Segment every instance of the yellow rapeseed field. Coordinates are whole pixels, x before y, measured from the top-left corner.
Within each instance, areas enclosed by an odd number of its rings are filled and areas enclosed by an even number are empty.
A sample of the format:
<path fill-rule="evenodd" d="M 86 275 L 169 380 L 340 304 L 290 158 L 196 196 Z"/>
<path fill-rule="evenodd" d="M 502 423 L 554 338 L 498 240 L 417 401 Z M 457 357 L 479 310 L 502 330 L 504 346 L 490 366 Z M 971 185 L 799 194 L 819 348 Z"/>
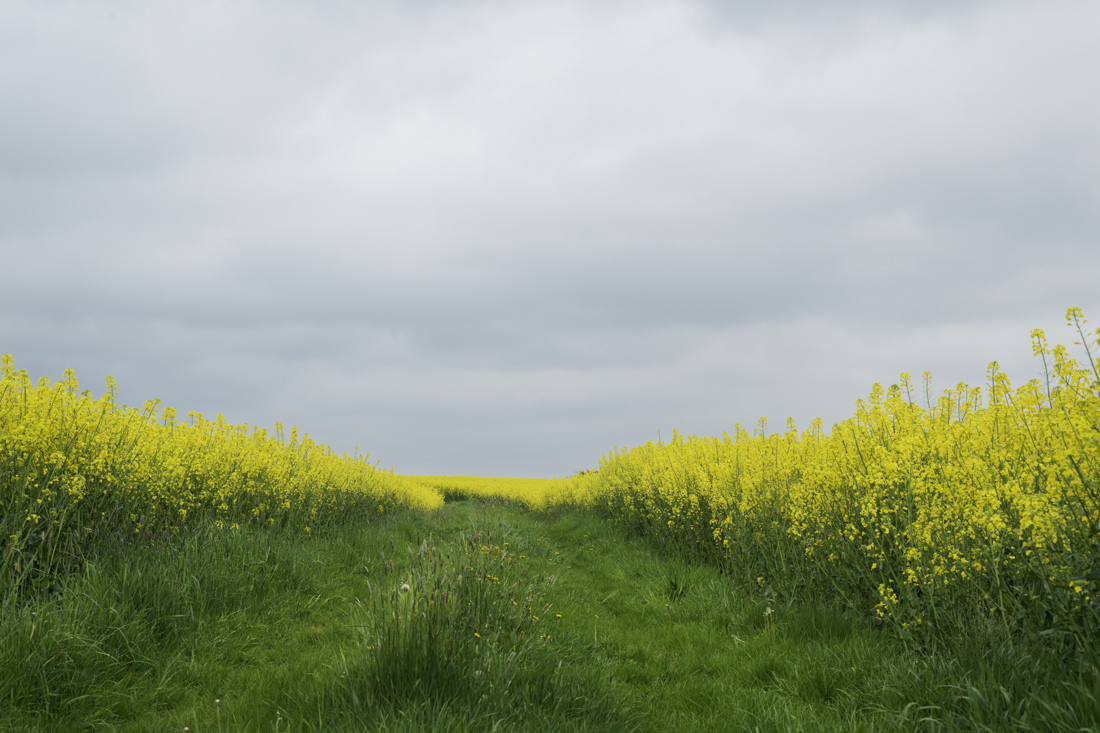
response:
<path fill-rule="evenodd" d="M 1082 366 L 1061 346 L 1050 349 L 1042 331 L 1032 332 L 1034 353 L 1044 361 L 1046 377 L 1014 388 L 995 363 L 990 364 L 985 389 L 961 384 L 933 399 L 928 373 L 918 388 L 907 373 L 887 389 L 876 383 L 867 399 L 858 401 L 855 414 L 826 433 L 819 420 L 800 433 L 790 419 L 782 432 L 770 432 L 763 417 L 751 433 L 737 424 L 731 437 L 673 436 L 671 441 L 617 450 L 601 460 L 595 490 L 600 505 L 615 517 L 684 550 L 717 558 L 745 581 L 778 595 L 824 594 L 912 635 L 981 618 L 1011 627 L 1056 631 L 1075 640 L 1081 650 L 1095 649 L 1100 636 L 1100 377 L 1089 346 L 1100 333 L 1088 333 L 1079 308 L 1066 312 L 1088 359 Z"/>
<path fill-rule="evenodd" d="M 1045 378 L 1014 387 L 993 362 L 984 388 L 960 384 L 934 398 L 928 373 L 917 386 L 907 373 L 887 389 L 877 383 L 852 416 L 826 432 L 819 420 L 800 432 L 790 419 L 781 432 L 770 432 L 763 417 L 751 432 L 740 425 L 719 437 L 673 435 L 671 441 L 615 450 L 600 461 L 599 471 L 556 480 L 400 475 L 373 467 L 366 456 L 341 455 L 277 423 L 273 432 L 190 413 L 186 422 L 154 399 L 138 409 L 116 404 L 114 380 L 97 399 L 68 371 L 55 385 L 45 378 L 35 383 L 5 355 L 0 370 L 0 522 L 5 544 L 0 569 L 10 582 L 24 582 L 78 559 L 81 546 L 102 536 L 150 538 L 201 524 L 229 528 L 252 524 L 308 533 L 328 524 L 365 521 L 402 506 L 430 511 L 455 498 L 498 497 L 538 511 L 571 506 L 590 506 L 688 553 L 717 560 L 743 581 L 772 596 L 829 598 L 911 636 L 982 621 L 1060 634 L 1087 655 L 1100 646 L 1100 375 L 1091 352 L 1100 331 L 1088 332 L 1080 309 L 1068 310 L 1088 363 L 1080 364 L 1064 346 L 1049 347 L 1042 331 L 1032 332 L 1034 354 L 1043 360 Z"/>
<path fill-rule="evenodd" d="M 71 369 L 55 384 L 44 378 L 33 384 L 25 370 L 17 371 L 10 355 L 3 355 L 0 371 L 0 520 L 5 541 L 3 568 L 19 577 L 74 553 L 86 536 L 108 534 L 150 536 L 205 522 L 224 528 L 248 524 L 280 527 L 308 533 L 327 523 L 365 520 L 402 505 L 430 509 L 443 503 L 438 493 L 371 465 L 367 456 L 338 455 L 326 446 L 276 423 L 274 431 L 227 423 L 220 414 L 212 422 L 196 412 L 180 423 L 174 410 L 152 399 L 140 410 L 115 403 L 116 383 L 108 376 L 106 392 L 98 399 L 80 387 Z"/>
<path fill-rule="evenodd" d="M 406 476 L 408 480 L 419 487 L 436 492 L 446 500 L 458 500 L 470 498 L 499 498 L 520 504 L 527 508 L 546 511 L 555 507 L 584 505 L 588 503 L 593 485 L 594 475 L 581 473 L 571 477 L 550 479 L 461 476 Z"/>

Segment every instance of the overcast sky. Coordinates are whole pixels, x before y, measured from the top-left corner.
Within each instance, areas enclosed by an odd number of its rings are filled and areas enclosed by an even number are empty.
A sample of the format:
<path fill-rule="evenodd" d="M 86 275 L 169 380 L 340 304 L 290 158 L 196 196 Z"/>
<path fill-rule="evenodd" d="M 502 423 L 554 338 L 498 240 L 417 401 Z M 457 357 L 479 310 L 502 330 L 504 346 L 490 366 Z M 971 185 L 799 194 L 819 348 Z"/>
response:
<path fill-rule="evenodd" d="M 359 448 L 398 472 L 558 476 L 596 465 L 602 454 L 672 433 L 719 434 L 767 415 L 773 426 L 845 419 L 874 383 L 931 370 L 938 389 L 983 381 L 987 362 L 997 359 L 1017 384 L 1038 375 L 1028 331 L 1043 326 L 1053 341 L 1072 342 L 1061 318 L 1071 304 L 1100 319 L 1100 2 L 707 2 L 626 0 L 435 2 L 81 2 L 0 0 L 0 348 L 35 377 L 58 377 L 66 366 L 98 394 L 108 372 L 120 380 L 122 401 L 136 406 L 149 398 L 239 423 L 292 423 L 340 451 Z"/>

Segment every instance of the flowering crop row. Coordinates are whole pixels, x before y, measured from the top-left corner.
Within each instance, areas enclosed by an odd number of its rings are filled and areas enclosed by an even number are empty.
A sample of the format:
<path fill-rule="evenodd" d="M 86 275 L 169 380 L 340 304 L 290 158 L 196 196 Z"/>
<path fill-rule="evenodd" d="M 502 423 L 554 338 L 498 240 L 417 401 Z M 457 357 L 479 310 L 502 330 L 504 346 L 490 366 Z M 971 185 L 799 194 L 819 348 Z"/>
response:
<path fill-rule="evenodd" d="M 410 476 L 404 477 L 426 490 L 437 492 L 444 500 L 460 500 L 472 498 L 498 498 L 515 502 L 529 509 L 544 510 L 559 506 L 581 504 L 589 497 L 592 474 L 579 474 L 568 478 L 545 479 L 541 478 L 513 478 L 466 476 Z"/>
<path fill-rule="evenodd" d="M 0 565 L 7 575 L 26 580 L 30 574 L 47 572 L 59 562 L 77 557 L 79 548 L 93 537 L 111 532 L 121 538 L 175 531 L 198 522 L 213 522 L 216 526 L 265 525 L 306 532 L 331 522 L 364 520 L 403 505 L 430 508 L 442 503 L 438 494 L 371 465 L 366 456 L 339 455 L 292 428 L 288 437 L 279 423 L 273 432 L 229 423 L 220 415 L 213 421 L 191 412 L 187 422 L 177 422 L 175 411 L 152 399 L 141 410 L 116 404 L 114 379 L 107 377 L 107 391 L 99 398 L 81 389 L 71 369 L 55 384 L 44 378 L 34 385 L 25 371 L 16 371 L 12 358 L 4 354 L 0 371 L 0 521 L 5 550 Z"/>
<path fill-rule="evenodd" d="M 736 424 L 733 436 L 705 437 L 674 435 L 673 440 L 613 452 L 601 461 L 596 484 L 597 502 L 617 518 L 683 549 L 717 557 L 744 581 L 778 594 L 827 596 L 893 626 L 905 636 L 918 636 L 982 618 L 1012 629 L 1059 632 L 1083 653 L 1100 647 L 1100 377 L 1088 345 L 1100 332 L 1088 333 L 1079 308 L 1067 311 L 1067 321 L 1077 329 L 1089 361 L 1082 367 L 1062 345 L 1049 349 L 1042 331 L 1032 332 L 1034 352 L 1045 363 L 1046 384 L 1035 379 L 1015 389 L 994 362 L 989 367 L 986 389 L 959 385 L 933 401 L 927 372 L 919 399 L 908 373 L 886 390 L 876 383 L 868 399 L 858 401 L 855 414 L 826 433 L 818 420 L 801 433 L 789 419 L 785 432 L 769 434 L 763 417 L 752 434 Z"/>

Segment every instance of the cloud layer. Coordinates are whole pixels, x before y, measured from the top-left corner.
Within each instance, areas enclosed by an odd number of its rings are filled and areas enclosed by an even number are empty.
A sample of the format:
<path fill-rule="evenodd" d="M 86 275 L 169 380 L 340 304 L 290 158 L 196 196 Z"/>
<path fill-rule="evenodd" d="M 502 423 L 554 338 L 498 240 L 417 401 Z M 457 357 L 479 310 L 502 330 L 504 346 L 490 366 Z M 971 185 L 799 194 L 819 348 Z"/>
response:
<path fill-rule="evenodd" d="M 842 3 L 826 16 L 812 3 L 606 2 L 324 3 L 15 3 L 0 10 L 0 252 L 6 273 L 0 293 L 0 349 L 38 377 L 72 366 L 88 384 L 114 372 L 129 403 L 156 396 L 180 409 L 224 413 L 232 422 L 294 423 L 342 451 L 357 446 L 400 471 L 554 476 L 592 465 L 613 446 L 641 443 L 667 430 L 715 434 L 759 417 L 840 420 L 873 383 L 929 368 L 940 386 L 982 379 L 987 361 L 999 360 L 1017 382 L 1035 376 L 1027 334 L 1035 325 L 1068 342 L 1059 317 L 1072 304 L 1100 319 L 1100 93 L 1091 70 L 1100 67 L 1100 10 L 1093 3 Z"/>

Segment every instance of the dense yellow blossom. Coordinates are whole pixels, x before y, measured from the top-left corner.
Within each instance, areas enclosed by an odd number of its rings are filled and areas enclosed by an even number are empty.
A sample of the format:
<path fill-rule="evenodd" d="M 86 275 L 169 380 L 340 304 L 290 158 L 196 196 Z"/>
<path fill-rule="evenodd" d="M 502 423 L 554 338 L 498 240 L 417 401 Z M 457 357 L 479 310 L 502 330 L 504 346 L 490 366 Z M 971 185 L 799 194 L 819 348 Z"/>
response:
<path fill-rule="evenodd" d="M 544 510 L 563 505 L 583 505 L 589 500 L 593 484 L 594 474 L 582 473 L 568 478 L 546 479 L 463 476 L 411 476 L 403 477 L 425 490 L 437 492 L 442 499 L 457 500 L 472 498 L 498 498 L 515 502 L 531 509 Z"/>
<path fill-rule="evenodd" d="M 1085 647 L 1098 641 L 1100 562 L 1100 378 L 1089 345 L 1100 333 L 1086 333 L 1081 311 L 1071 308 L 1067 315 L 1089 360 L 1083 367 L 1062 347 L 1048 348 L 1042 331 L 1032 333 L 1035 352 L 1043 360 L 1048 378 L 1014 388 L 995 363 L 990 364 L 985 389 L 959 384 L 934 400 L 927 372 L 919 389 L 907 373 L 887 389 L 877 383 L 851 416 L 826 434 L 819 420 L 800 433 L 790 420 L 783 432 L 770 432 L 763 417 L 751 434 L 736 424 L 733 436 L 701 437 L 673 434 L 672 441 L 616 450 L 601 461 L 595 488 L 598 503 L 614 516 L 681 549 L 718 558 L 744 579 L 788 594 L 824 593 L 907 630 L 972 617 L 977 613 L 1037 630 L 1059 626 Z"/>
<path fill-rule="evenodd" d="M 402 505 L 431 509 L 443 503 L 438 493 L 371 465 L 367 456 L 339 455 L 292 427 L 288 434 L 280 423 L 272 431 L 227 423 L 222 414 L 211 420 L 192 412 L 186 421 L 178 421 L 175 411 L 151 399 L 140 410 L 116 404 L 114 379 L 107 378 L 107 391 L 97 399 L 87 390 L 81 390 L 71 369 L 55 384 L 44 378 L 33 384 L 26 371 L 16 371 L 12 358 L 4 354 L 0 371 L 0 515 L 6 547 L 3 564 L 10 572 L 18 565 L 45 564 L 60 552 L 58 540 L 72 550 L 88 533 L 150 536 L 207 521 L 224 528 L 248 524 L 280 527 L 309 532 L 330 522 L 366 520 Z"/>

